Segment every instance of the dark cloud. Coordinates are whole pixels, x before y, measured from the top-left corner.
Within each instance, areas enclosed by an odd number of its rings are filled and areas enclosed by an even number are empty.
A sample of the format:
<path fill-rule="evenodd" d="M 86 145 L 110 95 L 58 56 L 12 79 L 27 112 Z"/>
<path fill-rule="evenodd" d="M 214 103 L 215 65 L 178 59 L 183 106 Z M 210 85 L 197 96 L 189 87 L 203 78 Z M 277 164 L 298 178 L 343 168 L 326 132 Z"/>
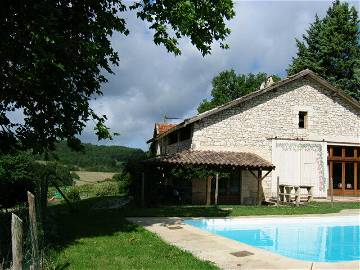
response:
<path fill-rule="evenodd" d="M 121 144 L 146 149 L 145 141 L 152 136 L 154 122 L 162 121 L 164 114 L 171 116 L 183 118 L 195 114 L 197 106 L 201 100 L 208 97 L 211 89 L 211 79 L 222 70 L 232 68 L 241 73 L 254 72 L 264 72 L 276 74 L 283 76 L 292 56 L 296 54 L 295 37 L 300 38 L 309 25 L 314 19 L 316 13 L 323 16 L 331 2 L 325 1 L 316 2 L 310 1 L 299 2 L 289 1 L 263 2 L 253 1 L 249 2 L 235 1 L 236 17 L 229 23 L 232 33 L 228 40 L 230 50 L 222 50 L 215 46 L 212 55 L 204 57 L 185 39 L 181 40 L 182 56 L 176 57 L 168 53 L 165 48 L 157 46 L 152 42 L 152 34 L 145 23 L 140 21 L 131 13 L 125 14 L 131 34 L 125 38 L 116 34 L 112 39 L 113 46 L 118 50 L 121 61 L 119 66 L 114 69 L 115 75 L 109 76 L 109 83 L 103 86 L 104 95 L 91 103 L 97 112 L 107 115 L 109 119 L 108 124 L 113 131 L 119 131 L 121 135 L 111 142 L 99 142 L 106 144 Z M 90 123 L 81 136 L 82 141 L 97 143 L 96 139 L 92 132 L 92 126 Z"/>

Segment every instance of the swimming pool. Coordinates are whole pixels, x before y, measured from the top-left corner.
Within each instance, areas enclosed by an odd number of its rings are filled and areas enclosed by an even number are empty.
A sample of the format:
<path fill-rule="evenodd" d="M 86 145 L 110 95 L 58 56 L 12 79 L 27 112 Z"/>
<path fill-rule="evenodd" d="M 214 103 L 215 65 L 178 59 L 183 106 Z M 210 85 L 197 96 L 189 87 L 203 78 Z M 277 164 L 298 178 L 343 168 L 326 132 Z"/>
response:
<path fill-rule="evenodd" d="M 221 219 L 193 219 L 185 220 L 186 224 L 199 228 L 206 231 L 247 244 L 283 255 L 288 257 L 307 261 L 324 262 L 336 262 L 360 260 L 360 224 L 359 216 L 340 216 L 338 217 L 288 217 Z"/>

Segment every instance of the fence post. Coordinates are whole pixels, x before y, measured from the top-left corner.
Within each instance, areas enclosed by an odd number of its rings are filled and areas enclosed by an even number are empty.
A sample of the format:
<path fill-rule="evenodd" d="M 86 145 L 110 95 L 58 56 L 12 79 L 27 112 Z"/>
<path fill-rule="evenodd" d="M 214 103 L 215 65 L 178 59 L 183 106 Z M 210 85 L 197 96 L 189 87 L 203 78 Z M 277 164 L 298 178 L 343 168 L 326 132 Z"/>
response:
<path fill-rule="evenodd" d="M 29 208 L 29 212 L 30 230 L 31 234 L 32 252 L 32 259 L 33 269 L 36 270 L 40 270 L 39 249 L 38 234 L 37 219 L 36 210 L 35 197 L 31 192 L 27 192 Z"/>
<path fill-rule="evenodd" d="M 22 270 L 23 260 L 23 229 L 22 227 L 23 223 L 21 219 L 16 215 L 12 214 L 11 230 L 12 238 L 12 265 L 11 269 L 14 270 Z"/>

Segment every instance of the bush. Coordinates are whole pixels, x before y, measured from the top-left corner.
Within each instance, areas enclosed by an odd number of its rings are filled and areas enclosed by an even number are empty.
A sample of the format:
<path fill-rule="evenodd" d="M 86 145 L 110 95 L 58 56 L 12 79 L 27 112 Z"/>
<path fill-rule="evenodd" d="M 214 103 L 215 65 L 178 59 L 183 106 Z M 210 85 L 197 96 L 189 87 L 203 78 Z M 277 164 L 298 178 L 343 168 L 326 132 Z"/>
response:
<path fill-rule="evenodd" d="M 130 173 L 125 173 L 125 172 L 121 174 L 115 174 L 113 177 L 113 179 L 117 181 L 118 185 L 118 190 L 120 194 L 128 194 L 129 190 L 130 182 L 131 184 L 131 178 L 132 180 Z"/>
<path fill-rule="evenodd" d="M 93 185 L 95 190 L 95 196 L 99 197 L 104 196 L 113 196 L 118 194 L 118 187 L 116 182 L 103 182 L 101 183 L 100 183 Z"/>
<path fill-rule="evenodd" d="M 65 195 L 66 195 L 67 198 L 71 201 L 76 201 L 80 200 L 80 194 L 79 190 L 75 187 L 72 187 L 68 189 Z"/>

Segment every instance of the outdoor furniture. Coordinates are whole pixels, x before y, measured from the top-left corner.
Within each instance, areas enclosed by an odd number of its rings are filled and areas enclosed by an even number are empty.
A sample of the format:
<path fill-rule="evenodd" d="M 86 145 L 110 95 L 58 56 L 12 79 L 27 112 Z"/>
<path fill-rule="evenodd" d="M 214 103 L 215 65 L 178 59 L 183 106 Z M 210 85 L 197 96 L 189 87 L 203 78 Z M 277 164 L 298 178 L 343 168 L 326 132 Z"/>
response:
<path fill-rule="evenodd" d="M 280 201 L 285 202 L 291 202 L 293 197 L 297 205 L 299 204 L 301 199 L 305 199 L 307 202 L 311 202 L 313 199 L 313 192 L 314 186 L 306 185 L 295 185 L 279 184 L 279 196 Z M 307 194 L 302 194 L 300 190 L 306 190 Z"/>

